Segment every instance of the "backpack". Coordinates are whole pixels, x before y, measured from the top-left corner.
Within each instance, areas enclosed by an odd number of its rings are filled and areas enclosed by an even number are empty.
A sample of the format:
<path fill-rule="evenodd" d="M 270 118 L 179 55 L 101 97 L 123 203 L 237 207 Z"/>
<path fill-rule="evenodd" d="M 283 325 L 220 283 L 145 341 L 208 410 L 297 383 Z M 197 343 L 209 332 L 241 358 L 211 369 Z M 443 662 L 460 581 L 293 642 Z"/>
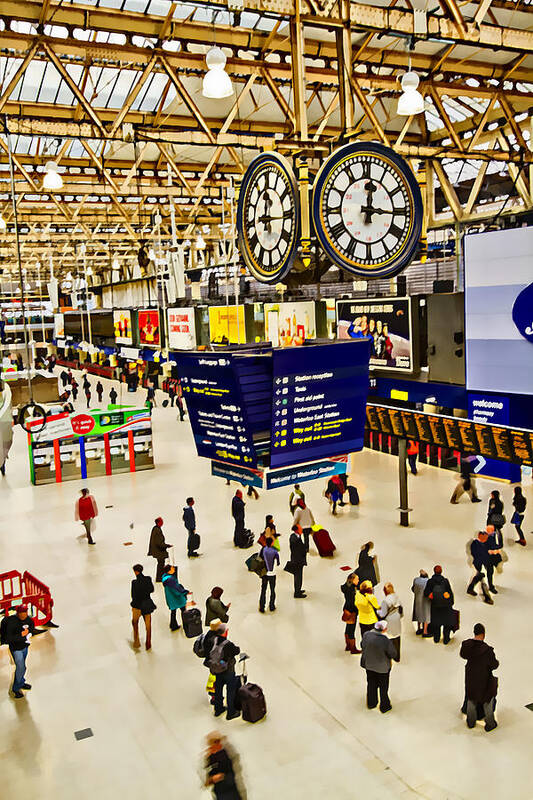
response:
<path fill-rule="evenodd" d="M 214 645 L 211 650 L 208 660 L 208 666 L 212 674 L 219 674 L 225 671 L 228 665 L 223 656 L 223 651 L 226 644 L 226 639 Z"/>
<path fill-rule="evenodd" d="M 448 605 L 448 598 L 445 598 L 444 595 L 447 590 L 446 584 L 438 583 L 433 587 L 432 592 L 432 600 L 433 604 L 437 607 L 443 607 Z"/>
<path fill-rule="evenodd" d="M 205 653 L 204 646 L 206 633 L 202 633 L 201 635 L 196 638 L 193 644 L 193 651 L 196 656 L 200 658 L 205 658 Z"/>

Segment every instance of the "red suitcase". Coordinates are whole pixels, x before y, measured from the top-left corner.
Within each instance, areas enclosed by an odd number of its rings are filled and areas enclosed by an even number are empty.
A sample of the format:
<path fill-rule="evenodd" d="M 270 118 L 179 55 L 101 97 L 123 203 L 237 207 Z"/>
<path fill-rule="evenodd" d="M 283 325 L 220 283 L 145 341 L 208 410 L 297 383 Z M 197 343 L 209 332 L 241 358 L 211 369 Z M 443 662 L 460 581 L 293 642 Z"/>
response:
<path fill-rule="evenodd" d="M 336 548 L 331 539 L 329 533 L 324 529 L 322 529 L 313 533 L 313 539 L 316 546 L 321 557 L 327 557 L 332 556 Z"/>

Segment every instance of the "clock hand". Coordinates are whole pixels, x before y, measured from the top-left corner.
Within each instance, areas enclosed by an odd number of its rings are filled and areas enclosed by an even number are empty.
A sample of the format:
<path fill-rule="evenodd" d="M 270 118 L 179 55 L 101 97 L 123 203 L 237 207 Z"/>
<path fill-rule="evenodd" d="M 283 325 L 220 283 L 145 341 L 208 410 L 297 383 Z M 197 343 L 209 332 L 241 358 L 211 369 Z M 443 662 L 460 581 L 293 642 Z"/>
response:
<path fill-rule="evenodd" d="M 367 193 L 367 205 L 361 207 L 361 211 L 365 213 L 364 223 L 369 225 L 372 221 L 372 214 L 375 210 L 372 205 L 373 195 L 378 187 L 371 179 L 365 183 L 364 188 Z"/>

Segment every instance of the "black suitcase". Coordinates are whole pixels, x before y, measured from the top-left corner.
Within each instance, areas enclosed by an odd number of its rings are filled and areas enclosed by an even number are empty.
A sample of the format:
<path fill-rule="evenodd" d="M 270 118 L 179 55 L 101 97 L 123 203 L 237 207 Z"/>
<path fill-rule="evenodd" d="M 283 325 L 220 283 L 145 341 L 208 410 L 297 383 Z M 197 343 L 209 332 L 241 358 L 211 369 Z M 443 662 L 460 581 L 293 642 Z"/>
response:
<path fill-rule="evenodd" d="M 347 488 L 349 496 L 349 501 L 351 505 L 359 505 L 359 501 L 360 502 L 357 488 L 353 486 L 348 486 Z"/>
<path fill-rule="evenodd" d="M 246 549 L 254 545 L 255 538 L 254 534 L 248 529 L 246 529 L 237 535 L 236 540 L 236 546 L 242 549 Z"/>
<path fill-rule="evenodd" d="M 187 638 L 197 638 L 203 631 L 201 612 L 197 607 L 191 607 L 183 611 L 182 619 L 184 632 Z"/>
<path fill-rule="evenodd" d="M 264 718 L 267 712 L 266 703 L 263 691 L 258 685 L 251 683 L 245 683 L 238 691 L 239 704 L 242 710 L 242 716 L 243 720 L 254 723 Z"/>

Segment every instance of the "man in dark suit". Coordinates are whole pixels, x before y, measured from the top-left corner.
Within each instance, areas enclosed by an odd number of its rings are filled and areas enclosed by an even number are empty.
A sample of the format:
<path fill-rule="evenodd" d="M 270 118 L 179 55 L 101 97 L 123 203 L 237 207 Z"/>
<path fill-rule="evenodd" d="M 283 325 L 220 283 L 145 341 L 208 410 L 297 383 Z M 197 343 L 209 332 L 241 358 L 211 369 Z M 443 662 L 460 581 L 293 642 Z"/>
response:
<path fill-rule="evenodd" d="M 391 639 L 386 636 L 387 624 L 384 620 L 376 622 L 373 629 L 364 633 L 362 640 L 362 647 L 361 666 L 366 670 L 367 680 L 367 708 L 372 709 L 378 705 L 378 689 L 380 698 L 380 712 L 385 713 L 392 709 L 388 693 L 391 664 L 392 660 L 399 661 L 396 649 Z"/>
<path fill-rule="evenodd" d="M 289 540 L 290 550 L 290 561 L 293 565 L 294 587 L 294 598 L 304 598 L 308 595 L 302 590 L 303 576 L 303 569 L 307 564 L 306 556 L 307 552 L 306 546 L 302 536 L 303 531 L 300 525 L 296 524 L 292 526 L 292 532 Z"/>
<path fill-rule="evenodd" d="M 467 716 L 467 727 L 474 728 L 478 715 L 478 706 L 482 706 L 485 719 L 485 731 L 490 731 L 498 727 L 494 715 L 495 700 L 497 692 L 498 680 L 491 673 L 500 666 L 492 647 L 485 643 L 485 627 L 480 622 L 474 626 L 474 638 L 463 641 L 460 652 L 460 656 L 467 661 L 465 668 L 465 703 L 463 710 Z"/>

